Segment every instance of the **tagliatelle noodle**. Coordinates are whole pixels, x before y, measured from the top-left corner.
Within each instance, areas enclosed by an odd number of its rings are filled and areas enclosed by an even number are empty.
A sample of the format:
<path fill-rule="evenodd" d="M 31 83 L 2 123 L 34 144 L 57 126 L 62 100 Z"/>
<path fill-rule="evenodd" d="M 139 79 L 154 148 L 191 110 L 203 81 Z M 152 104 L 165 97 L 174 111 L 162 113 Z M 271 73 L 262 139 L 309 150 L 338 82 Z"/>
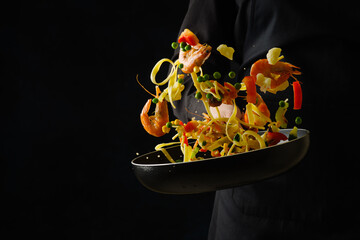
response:
<path fill-rule="evenodd" d="M 170 59 L 164 58 L 157 62 L 153 68 L 150 77 L 153 84 L 160 86 L 165 84 L 168 83 L 168 87 L 162 92 L 159 98 L 160 103 L 161 102 L 165 99 L 171 104 L 174 109 L 176 109 L 175 105 L 174 105 L 173 101 L 180 100 L 181 98 L 181 93 L 184 89 L 184 85 L 180 84 L 176 81 L 179 62 L 179 60 L 176 60 L 174 64 Z M 169 62 L 172 66 L 171 70 L 168 76 L 162 82 L 158 83 L 156 80 L 156 76 L 161 67 L 161 65 L 165 62 Z"/>
<path fill-rule="evenodd" d="M 251 104 L 251 108 L 253 112 L 254 112 L 263 120 L 267 122 L 271 122 L 271 119 L 265 115 L 259 110 L 257 106 L 251 103 L 248 104 Z"/>
<path fill-rule="evenodd" d="M 173 74 L 174 74 L 175 70 L 175 64 L 171 60 L 167 58 L 164 58 L 162 59 L 156 63 L 152 70 L 151 75 L 150 73 L 150 78 L 153 84 L 160 86 L 161 86 L 167 83 Z M 168 75 L 166 79 L 159 83 L 156 80 L 156 76 L 158 72 L 159 71 L 161 66 L 164 62 L 169 62 L 172 66 L 172 68 L 169 75 Z"/>
<path fill-rule="evenodd" d="M 248 130 L 244 132 L 243 135 L 243 136 L 245 135 L 249 135 L 255 137 L 255 139 L 259 142 L 260 146 L 260 148 L 265 148 L 266 146 L 265 142 L 261 136 L 255 132 L 250 130 Z"/>
<path fill-rule="evenodd" d="M 159 151 L 158 150 L 162 151 L 165 156 L 170 162 L 175 163 L 175 162 L 171 156 L 164 147 L 167 147 L 168 146 L 180 144 L 180 142 L 171 142 L 170 143 L 166 143 L 158 144 L 155 148 L 155 150 Z"/>
<path fill-rule="evenodd" d="M 173 86 L 175 85 L 177 74 L 177 70 L 178 66 L 175 66 L 175 69 L 173 74 L 170 73 L 170 76 L 168 86 L 168 95 L 169 101 L 174 109 L 176 108 L 173 102 Z"/>
<path fill-rule="evenodd" d="M 253 114 L 252 107 L 255 106 L 251 103 L 248 103 L 246 106 L 246 112 L 248 117 L 248 121 L 250 125 L 254 125 L 255 119 L 254 112 Z"/>

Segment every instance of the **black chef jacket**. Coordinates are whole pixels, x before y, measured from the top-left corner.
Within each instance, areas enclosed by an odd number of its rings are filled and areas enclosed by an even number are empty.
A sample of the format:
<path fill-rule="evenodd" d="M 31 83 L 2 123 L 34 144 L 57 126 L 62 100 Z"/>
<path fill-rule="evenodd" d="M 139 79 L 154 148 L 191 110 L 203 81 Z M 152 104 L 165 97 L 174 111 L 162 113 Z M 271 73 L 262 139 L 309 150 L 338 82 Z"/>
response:
<path fill-rule="evenodd" d="M 273 47 L 281 47 L 286 61 L 300 67 L 303 74 L 297 78 L 303 83 L 303 110 L 288 110 L 289 126 L 293 126 L 295 117 L 300 115 L 303 120 L 302 128 L 310 129 L 311 143 L 309 152 L 299 165 L 288 172 L 272 179 L 236 188 L 217 191 L 209 233 L 209 239 L 360 239 L 359 193 L 360 187 L 359 181 L 360 167 L 358 156 L 358 97 L 359 68 L 357 64 L 359 42 L 357 34 L 359 19 L 355 12 L 356 6 L 345 6 L 338 2 L 272 0 L 274 1 L 210 0 L 205 1 L 195 0 L 191 1 L 180 31 L 187 27 L 197 35 L 201 43 L 209 43 L 213 48 L 212 55 L 203 66 L 204 72 L 211 74 L 217 70 L 224 76 L 230 71 L 234 71 L 238 74 L 235 80 L 224 77 L 225 81 L 240 82 L 245 75 L 249 75 L 251 64 L 258 59 L 265 58 L 268 50 Z M 185 81 L 185 87 L 182 100 L 176 102 L 175 115 L 185 122 L 195 116 L 190 113 L 200 113 L 206 111 L 201 103 L 194 98 L 195 89 L 190 78 Z M 272 112 L 276 111 L 278 101 L 287 98 L 292 102 L 292 87 L 275 95 L 269 93 L 261 94 Z M 216 47 L 222 43 L 235 48 L 234 61 L 230 61 L 216 52 Z M 240 109 L 244 108 L 244 103 L 238 102 Z"/>

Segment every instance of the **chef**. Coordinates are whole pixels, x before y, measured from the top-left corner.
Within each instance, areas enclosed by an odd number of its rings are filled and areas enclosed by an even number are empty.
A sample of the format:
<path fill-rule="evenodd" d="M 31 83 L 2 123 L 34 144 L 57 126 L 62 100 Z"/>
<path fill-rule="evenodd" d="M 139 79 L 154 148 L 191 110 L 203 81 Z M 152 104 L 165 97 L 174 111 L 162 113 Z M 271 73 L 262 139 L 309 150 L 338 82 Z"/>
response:
<path fill-rule="evenodd" d="M 358 76 L 354 50 L 360 45 L 355 31 L 355 22 L 359 23 L 359 14 L 355 15 L 354 7 L 342 5 L 335 2 L 311 1 L 294 1 L 276 0 L 272 1 L 214 0 L 191 0 L 180 30 L 189 29 L 196 34 L 202 43 L 206 43 L 213 47 L 211 55 L 202 67 L 205 74 L 217 72 L 222 74 L 222 81 L 239 82 L 246 76 L 255 60 L 265 58 L 268 50 L 274 47 L 281 48 L 286 61 L 300 67 L 301 75 L 296 78 L 302 83 L 303 93 L 303 105 L 301 110 L 289 110 L 287 115 L 289 126 L 293 126 L 295 117 L 301 116 L 303 121 L 300 127 L 310 130 L 311 144 L 307 156 L 295 167 L 286 173 L 274 178 L 245 186 L 217 191 L 209 231 L 208 239 L 360 239 L 360 211 L 360 183 L 359 179 L 360 165 L 356 152 L 357 145 L 357 117 L 359 106 L 357 96 Z M 184 80 L 185 88 L 182 101 L 178 101 L 174 114 L 185 122 L 194 117 L 191 113 L 205 112 L 204 105 L 195 98 L 196 91 L 189 76 Z M 275 112 L 280 98 L 293 95 L 290 88 L 275 95 L 269 92 L 261 94 L 271 112 Z M 221 55 L 215 48 L 221 44 L 227 44 L 235 49 L 232 61 Z M 219 108 L 222 115 L 226 115 L 232 112 L 232 106 L 222 104 Z M 240 97 L 237 105 L 241 111 L 245 106 Z M 226 75 L 230 72 L 235 72 L 237 78 L 231 79 Z M 179 58 L 177 49 L 173 59 Z"/>

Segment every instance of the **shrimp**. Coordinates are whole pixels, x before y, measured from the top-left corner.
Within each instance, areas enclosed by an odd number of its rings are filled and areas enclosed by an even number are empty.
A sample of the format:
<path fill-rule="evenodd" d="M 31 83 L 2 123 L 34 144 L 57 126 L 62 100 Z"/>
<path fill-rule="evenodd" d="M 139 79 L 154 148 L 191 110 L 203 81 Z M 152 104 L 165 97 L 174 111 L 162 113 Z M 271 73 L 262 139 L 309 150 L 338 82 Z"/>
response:
<path fill-rule="evenodd" d="M 181 70 L 185 73 L 190 73 L 194 72 L 194 67 L 199 67 L 207 60 L 210 55 L 212 48 L 212 47 L 206 44 L 201 44 L 200 45 L 199 40 L 195 34 L 188 29 L 185 29 L 181 34 L 178 40 L 179 43 L 185 42 L 191 46 L 191 49 L 186 51 L 180 50 L 179 57 L 179 61 L 183 64 L 183 68 Z"/>
<path fill-rule="evenodd" d="M 152 135 L 156 137 L 160 137 L 164 135 L 165 133 L 162 129 L 165 124 L 170 121 L 169 120 L 168 107 L 167 102 L 165 99 L 161 102 L 156 103 L 155 113 L 153 116 L 149 116 L 148 113 L 149 112 L 152 101 L 152 99 L 148 99 L 148 100 L 144 106 L 140 115 L 141 122 L 145 130 L 151 135 Z M 160 91 L 159 87 L 157 85 L 156 90 L 156 95 L 157 99 L 159 97 Z"/>
<path fill-rule="evenodd" d="M 265 88 L 270 89 L 274 89 L 278 87 L 282 84 L 287 81 L 290 76 L 294 78 L 296 81 L 296 78 L 292 75 L 299 75 L 302 73 L 294 68 L 300 69 L 297 67 L 291 64 L 286 62 L 282 62 L 278 61 L 273 65 L 269 64 L 268 60 L 266 59 L 260 59 L 253 64 L 251 68 L 250 75 L 256 78 L 258 74 L 261 74 L 266 78 L 270 79 L 270 84 Z M 264 87 L 263 84 L 266 84 L 266 81 L 258 81 L 255 83 L 261 87 Z"/>
<path fill-rule="evenodd" d="M 209 58 L 212 48 L 212 47 L 206 44 L 204 45 L 199 43 L 196 45 L 192 46 L 190 50 L 186 51 L 184 51 L 180 50 L 179 58 L 179 62 L 183 64 L 183 68 L 181 70 L 185 73 L 191 73 L 194 71 L 194 67 L 199 67 Z"/>

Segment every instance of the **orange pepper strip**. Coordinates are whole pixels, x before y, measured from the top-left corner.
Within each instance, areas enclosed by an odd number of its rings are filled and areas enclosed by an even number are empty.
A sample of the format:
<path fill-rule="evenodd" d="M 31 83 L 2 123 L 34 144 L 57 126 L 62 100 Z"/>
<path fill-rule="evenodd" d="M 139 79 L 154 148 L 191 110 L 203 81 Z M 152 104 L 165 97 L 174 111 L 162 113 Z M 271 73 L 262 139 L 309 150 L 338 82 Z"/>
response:
<path fill-rule="evenodd" d="M 257 98 L 256 92 L 255 78 L 251 76 L 246 76 L 242 81 L 246 86 L 247 95 L 246 99 L 248 103 L 251 103 L 256 104 L 256 96 Z"/>

